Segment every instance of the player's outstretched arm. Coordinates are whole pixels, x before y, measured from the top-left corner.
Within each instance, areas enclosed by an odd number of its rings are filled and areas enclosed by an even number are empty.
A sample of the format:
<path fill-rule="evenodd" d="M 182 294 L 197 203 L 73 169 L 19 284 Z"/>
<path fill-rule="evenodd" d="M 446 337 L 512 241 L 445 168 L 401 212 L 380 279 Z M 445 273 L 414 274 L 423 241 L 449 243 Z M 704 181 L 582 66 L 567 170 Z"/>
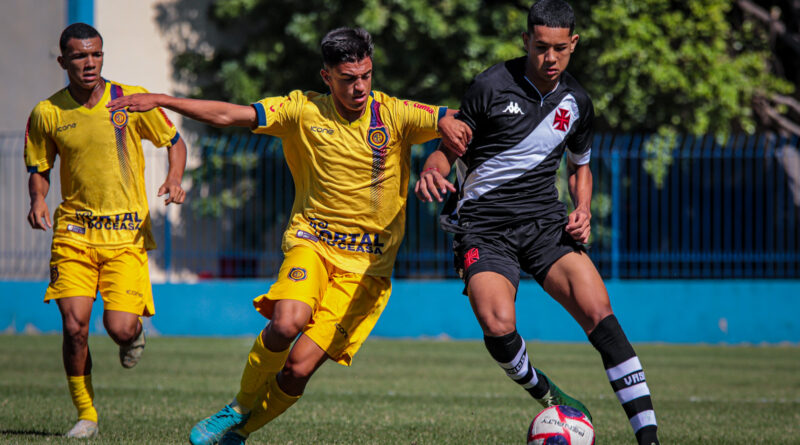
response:
<path fill-rule="evenodd" d="M 420 200 L 424 202 L 433 202 L 434 198 L 437 202 L 442 202 L 444 196 L 448 191 L 455 192 L 456 190 L 453 184 L 446 179 L 450 171 L 451 167 L 457 156 L 441 146 L 429 156 L 426 161 L 419 179 L 415 185 L 415 193 Z"/>
<path fill-rule="evenodd" d="M 50 170 L 43 172 L 35 172 L 30 174 L 28 186 L 31 204 L 27 219 L 33 229 L 46 230 L 52 227 L 52 223 L 50 218 L 49 209 L 45 201 L 50 185 Z"/>
<path fill-rule="evenodd" d="M 592 179 L 592 174 L 588 164 L 578 165 L 568 160 L 567 164 L 569 176 L 568 178 L 569 190 L 575 209 L 568 217 L 568 222 L 565 229 L 570 236 L 575 240 L 581 243 L 588 243 L 591 230 L 590 222 L 591 218 Z"/>
<path fill-rule="evenodd" d="M 445 116 L 439 120 L 439 132 L 442 138 L 442 145 L 455 155 L 459 157 L 465 153 L 472 136 L 472 130 L 467 124 L 454 118 L 459 110 L 448 109 Z"/>
<path fill-rule="evenodd" d="M 186 162 L 187 150 L 183 139 L 179 138 L 175 144 L 168 148 L 168 160 L 169 166 L 167 176 L 164 183 L 159 187 L 158 194 L 159 197 L 167 193 L 169 196 L 165 201 L 165 206 L 171 203 L 182 204 L 185 198 L 185 192 L 181 184 Z"/>
<path fill-rule="evenodd" d="M 179 98 L 163 94 L 143 93 L 120 97 L 108 103 L 107 107 L 112 110 L 126 108 L 132 112 L 145 112 L 157 107 L 163 107 L 195 120 L 217 127 L 239 126 L 253 128 L 257 127 L 257 117 L 255 109 L 248 105 L 240 105 L 219 101 Z"/>

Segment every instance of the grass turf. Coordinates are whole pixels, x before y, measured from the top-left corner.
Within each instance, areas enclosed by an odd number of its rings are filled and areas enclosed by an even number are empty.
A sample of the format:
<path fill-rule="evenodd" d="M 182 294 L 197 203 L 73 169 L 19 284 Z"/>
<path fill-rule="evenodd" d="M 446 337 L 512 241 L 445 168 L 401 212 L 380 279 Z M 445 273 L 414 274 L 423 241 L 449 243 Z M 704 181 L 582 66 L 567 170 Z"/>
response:
<path fill-rule="evenodd" d="M 447 341 L 404 341 L 372 339 L 366 343 L 350 369 L 329 362 L 319 370 L 306 389 L 306 395 L 285 414 L 250 437 L 249 444 L 524 444 L 527 425 L 540 408 L 527 394 L 505 377 L 479 342 Z M 662 444 L 800 444 L 800 348 L 792 346 L 705 346 L 637 345 L 655 401 Z M 91 336 L 90 343 L 94 363 L 93 378 L 101 432 L 92 444 L 155 444 L 188 443 L 188 433 L 195 422 L 219 409 L 235 395 L 243 363 L 253 339 L 187 338 L 149 338 L 143 361 L 133 370 L 122 369 L 118 362 L 116 347 L 106 336 Z M 67 442 L 61 436 L 75 422 L 75 412 L 69 398 L 62 367 L 59 336 L 4 336 L 0 336 L 0 443 L 31 444 Z M 609 385 L 598 355 L 588 344 L 547 344 L 528 342 L 535 363 L 568 392 L 582 400 L 592 411 L 599 444 L 635 444 L 630 426 Z"/>

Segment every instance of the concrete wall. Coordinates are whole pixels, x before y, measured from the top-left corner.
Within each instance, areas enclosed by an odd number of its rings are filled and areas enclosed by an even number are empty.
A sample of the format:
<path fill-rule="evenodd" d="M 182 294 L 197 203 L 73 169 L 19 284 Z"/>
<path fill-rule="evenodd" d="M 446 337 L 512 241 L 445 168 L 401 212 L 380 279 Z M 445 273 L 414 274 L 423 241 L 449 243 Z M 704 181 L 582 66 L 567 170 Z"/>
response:
<path fill-rule="evenodd" d="M 800 280 L 776 281 L 723 281 L 612 281 L 607 283 L 615 312 L 632 342 L 709 343 L 718 344 L 800 343 Z M 168 284 L 154 285 L 157 315 L 148 320 L 151 334 L 189 336 L 254 336 L 267 322 L 252 307 L 251 298 L 268 291 L 271 282 L 258 280 L 241 281 L 210 281 L 197 284 Z M 461 295 L 462 283 L 454 280 L 430 281 L 395 280 L 390 302 L 373 332 L 374 336 L 397 338 L 432 338 L 481 339 L 482 335 L 465 296 Z M 0 282 L 0 332 L 13 333 L 60 332 L 60 319 L 56 305 L 44 305 L 42 300 L 47 284 L 43 282 Z M 535 282 L 528 280 L 521 283 L 517 301 L 518 330 L 527 339 L 543 341 L 586 342 L 585 335 L 564 309 L 550 299 Z M 92 333 L 103 332 L 99 300 L 93 313 Z"/>

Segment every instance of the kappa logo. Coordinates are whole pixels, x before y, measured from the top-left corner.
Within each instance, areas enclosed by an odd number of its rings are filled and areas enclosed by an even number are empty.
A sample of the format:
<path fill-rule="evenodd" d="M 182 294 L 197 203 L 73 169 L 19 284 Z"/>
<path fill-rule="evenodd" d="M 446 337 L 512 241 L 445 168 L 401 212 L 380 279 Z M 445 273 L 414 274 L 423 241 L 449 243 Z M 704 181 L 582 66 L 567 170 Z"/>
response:
<path fill-rule="evenodd" d="M 518 114 L 523 115 L 525 114 L 522 110 L 517 102 L 511 101 L 508 105 L 503 111 L 504 113 L 513 114 Z"/>

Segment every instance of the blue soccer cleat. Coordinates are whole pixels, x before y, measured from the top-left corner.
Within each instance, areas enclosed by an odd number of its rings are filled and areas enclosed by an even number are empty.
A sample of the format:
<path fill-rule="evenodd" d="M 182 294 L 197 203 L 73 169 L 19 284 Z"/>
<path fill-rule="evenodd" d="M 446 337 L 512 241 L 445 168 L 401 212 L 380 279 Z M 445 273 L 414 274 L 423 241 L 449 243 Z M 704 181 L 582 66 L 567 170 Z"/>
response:
<path fill-rule="evenodd" d="M 234 431 L 228 431 L 222 438 L 219 443 L 219 445 L 246 445 L 246 437 L 241 435 Z"/>
<path fill-rule="evenodd" d="M 576 409 L 584 413 L 589 419 L 591 421 L 592 417 L 589 411 L 583 403 L 565 393 L 557 386 L 552 381 L 552 380 L 539 370 L 535 370 L 546 379 L 549 385 L 549 390 L 543 397 L 536 400 L 545 408 L 558 405 L 565 405 Z"/>
<path fill-rule="evenodd" d="M 196 424 L 193 428 L 190 435 L 190 442 L 194 445 L 212 445 L 217 444 L 226 433 L 245 424 L 250 414 L 241 414 L 234 410 L 230 405 L 226 405 L 225 407 L 213 415 L 204 419 Z"/>

